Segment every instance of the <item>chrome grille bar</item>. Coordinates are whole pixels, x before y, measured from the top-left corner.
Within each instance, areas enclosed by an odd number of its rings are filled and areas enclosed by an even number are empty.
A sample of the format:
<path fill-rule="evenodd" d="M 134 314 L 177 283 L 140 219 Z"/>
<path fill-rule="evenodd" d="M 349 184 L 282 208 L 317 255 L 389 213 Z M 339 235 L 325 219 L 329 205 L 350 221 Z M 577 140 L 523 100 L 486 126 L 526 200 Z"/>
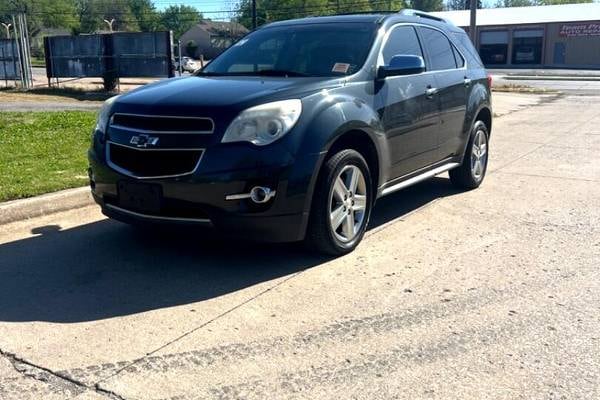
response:
<path fill-rule="evenodd" d="M 211 118 L 205 117 L 172 116 L 160 115 L 150 115 L 126 113 L 116 113 L 111 116 L 110 123 L 111 128 L 139 133 L 156 134 L 213 134 L 215 127 L 214 122 Z M 200 129 L 172 129 L 182 124 L 183 120 L 189 126 L 199 125 Z M 159 127 L 170 124 L 173 128 L 169 129 L 161 129 Z M 158 128 L 154 127 L 158 124 Z M 151 129 L 149 126 L 153 126 Z"/>

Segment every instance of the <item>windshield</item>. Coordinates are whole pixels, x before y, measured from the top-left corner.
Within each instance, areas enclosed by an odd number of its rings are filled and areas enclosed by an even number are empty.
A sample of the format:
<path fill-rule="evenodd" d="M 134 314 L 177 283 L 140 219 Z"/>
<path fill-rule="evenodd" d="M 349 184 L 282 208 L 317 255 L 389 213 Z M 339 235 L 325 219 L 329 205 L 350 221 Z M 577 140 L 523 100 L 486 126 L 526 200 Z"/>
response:
<path fill-rule="evenodd" d="M 376 32 L 376 24 L 354 23 L 324 23 L 318 24 L 292 25 L 260 29 L 243 38 L 207 65 L 198 75 L 262 75 L 285 76 L 337 76 L 353 74 L 361 68 L 367 56 Z"/>

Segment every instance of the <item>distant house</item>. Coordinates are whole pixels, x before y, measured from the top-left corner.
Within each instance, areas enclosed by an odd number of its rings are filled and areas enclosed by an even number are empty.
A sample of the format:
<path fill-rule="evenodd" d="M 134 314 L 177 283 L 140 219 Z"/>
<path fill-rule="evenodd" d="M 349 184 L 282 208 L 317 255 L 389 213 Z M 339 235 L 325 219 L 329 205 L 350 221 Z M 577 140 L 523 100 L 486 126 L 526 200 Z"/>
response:
<path fill-rule="evenodd" d="M 237 39 L 249 32 L 247 28 L 236 22 L 224 22 L 207 20 L 203 20 L 197 24 L 186 32 L 180 37 L 180 41 L 182 49 L 182 54 L 192 57 L 197 58 L 201 55 L 206 59 L 212 59 L 233 43 Z"/>

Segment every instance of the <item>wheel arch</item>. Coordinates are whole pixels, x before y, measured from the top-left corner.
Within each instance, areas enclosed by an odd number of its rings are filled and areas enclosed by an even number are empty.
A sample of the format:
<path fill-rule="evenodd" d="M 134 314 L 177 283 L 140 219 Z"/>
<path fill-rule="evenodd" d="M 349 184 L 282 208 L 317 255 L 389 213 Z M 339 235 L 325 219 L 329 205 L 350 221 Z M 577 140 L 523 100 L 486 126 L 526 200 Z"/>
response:
<path fill-rule="evenodd" d="M 338 152 L 345 149 L 351 149 L 356 151 L 364 157 L 369 169 L 372 182 L 373 200 L 375 201 L 380 180 L 381 166 L 379 152 L 375 143 L 369 134 L 364 130 L 353 128 L 339 135 L 330 143 L 323 161 L 323 163 Z"/>
<path fill-rule="evenodd" d="M 473 121 L 473 123 L 480 120 L 485 123 L 486 126 L 488 130 L 488 135 L 490 135 L 491 137 L 493 119 L 491 110 L 487 106 L 483 106 L 477 113 Z"/>

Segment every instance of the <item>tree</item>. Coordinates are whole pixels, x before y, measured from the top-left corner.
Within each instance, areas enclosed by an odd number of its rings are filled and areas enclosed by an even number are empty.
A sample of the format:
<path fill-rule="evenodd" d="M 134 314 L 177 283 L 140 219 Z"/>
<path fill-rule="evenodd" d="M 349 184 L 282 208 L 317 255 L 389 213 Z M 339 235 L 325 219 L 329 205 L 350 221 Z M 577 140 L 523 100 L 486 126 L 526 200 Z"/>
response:
<path fill-rule="evenodd" d="M 519 7 L 532 6 L 536 5 L 534 0 L 498 0 L 498 1 L 495 5 L 495 7 L 499 8 L 508 7 Z"/>
<path fill-rule="evenodd" d="M 202 19 L 202 15 L 199 10 L 192 6 L 182 5 L 171 5 L 162 12 L 160 14 L 161 25 L 166 29 L 174 32 L 174 37 L 178 38 Z"/>
<path fill-rule="evenodd" d="M 447 10 L 466 10 L 470 9 L 470 0 L 449 0 L 446 6 Z M 482 1 L 483 0 L 477 0 L 477 8 L 479 9 L 484 8 Z"/>
<path fill-rule="evenodd" d="M 259 25 L 273 21 L 304 17 L 308 16 L 329 15 L 341 13 L 379 11 L 397 11 L 406 7 L 406 0 L 261 0 L 258 5 L 257 10 L 257 21 Z M 239 4 L 237 12 L 237 21 L 248 28 L 252 27 L 252 0 L 242 0 Z"/>
<path fill-rule="evenodd" d="M 132 14 L 135 18 L 141 31 L 147 32 L 156 31 L 161 29 L 161 19 L 159 13 L 151 0 L 128 0 L 128 4 Z"/>
<path fill-rule="evenodd" d="M 196 54 L 198 47 L 194 40 L 189 40 L 186 45 L 185 50 L 186 50 L 186 54 L 191 57 L 196 57 Z"/>
<path fill-rule="evenodd" d="M 522 7 L 526 6 L 547 5 L 569 4 L 588 3 L 592 3 L 594 0 L 498 0 L 494 7 Z"/>
<path fill-rule="evenodd" d="M 398 11 L 404 8 L 407 8 L 407 2 L 404 0 L 370 0 L 371 8 L 372 11 Z"/>
<path fill-rule="evenodd" d="M 139 30 L 137 20 L 131 11 L 129 5 L 121 1 L 105 0 L 79 0 L 79 15 L 80 25 L 79 30 L 83 33 L 92 33 L 100 30 L 103 31 L 108 30 L 108 26 L 103 20 L 116 20 L 112 26 L 114 31 L 134 31 Z"/>
<path fill-rule="evenodd" d="M 35 36 L 44 28 L 63 28 L 70 29 L 78 25 L 77 10 L 74 0 L 0 0 L 0 21 L 10 23 L 12 16 L 18 13 L 25 13 L 27 17 L 28 28 L 30 36 Z"/>
<path fill-rule="evenodd" d="M 590 3 L 594 2 L 592 1 L 594 0 L 538 0 L 537 3 L 539 5 L 549 5 L 568 4 L 589 3 Z"/>
<path fill-rule="evenodd" d="M 431 11 L 441 11 L 444 7 L 443 0 L 410 0 L 409 4 L 411 8 L 422 11 L 430 12 Z"/>

